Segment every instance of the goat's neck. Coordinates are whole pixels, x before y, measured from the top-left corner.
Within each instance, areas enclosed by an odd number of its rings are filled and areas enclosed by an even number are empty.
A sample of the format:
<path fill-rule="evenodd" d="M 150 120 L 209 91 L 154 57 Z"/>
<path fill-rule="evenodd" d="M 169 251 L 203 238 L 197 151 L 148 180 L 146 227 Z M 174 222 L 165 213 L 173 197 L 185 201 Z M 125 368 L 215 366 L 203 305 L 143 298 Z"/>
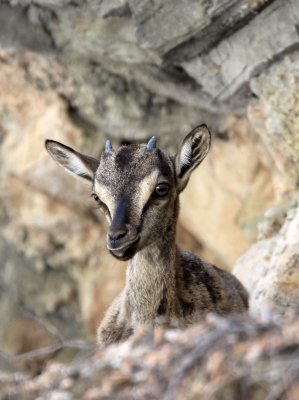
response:
<path fill-rule="evenodd" d="M 175 242 L 175 232 L 172 234 L 153 243 L 137 253 L 129 263 L 127 273 L 127 286 L 130 302 L 133 320 L 138 323 L 153 323 L 159 313 L 163 314 L 167 316 L 171 316 L 174 305 L 175 297 L 176 275 L 178 251 Z"/>

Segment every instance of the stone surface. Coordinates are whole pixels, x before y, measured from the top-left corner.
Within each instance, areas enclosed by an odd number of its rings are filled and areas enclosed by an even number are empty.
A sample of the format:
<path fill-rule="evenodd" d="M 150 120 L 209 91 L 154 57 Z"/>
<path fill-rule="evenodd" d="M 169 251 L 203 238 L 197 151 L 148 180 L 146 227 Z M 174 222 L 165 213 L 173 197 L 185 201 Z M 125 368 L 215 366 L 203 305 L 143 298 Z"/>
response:
<path fill-rule="evenodd" d="M 259 135 L 264 146 L 263 147 L 265 158 L 265 162 L 272 168 L 277 192 L 291 192 L 298 187 L 299 181 L 299 115 L 299 70 L 298 57 L 299 53 L 295 53 L 293 57 L 287 57 L 282 61 L 271 68 L 269 72 L 258 77 L 252 80 L 251 85 L 253 91 L 255 92 L 259 99 L 258 103 L 249 107 L 248 112 L 248 116 L 251 124 Z"/>
<path fill-rule="evenodd" d="M 127 84 L 132 80 L 161 96 L 217 114 L 224 112 L 244 112 L 247 104 L 252 98 L 252 93 L 249 88 L 249 80 L 280 58 L 298 48 L 298 36 L 295 23 L 298 19 L 298 3 L 294 0 L 280 1 L 267 0 L 249 1 L 223 0 L 210 3 L 202 1 L 156 1 L 154 5 L 148 1 L 113 2 L 112 6 L 105 1 L 72 2 L 68 1 L 13 1 L 3 0 L 2 13 L 4 22 L 11 18 L 10 31 L 6 28 L 6 23 L 2 25 L 1 41 L 15 47 L 41 49 L 51 49 L 52 54 L 57 53 L 65 63 L 80 71 L 80 77 L 91 78 L 94 72 L 90 70 L 89 62 L 97 63 L 104 69 L 124 78 Z M 45 47 L 36 43 L 36 36 L 41 40 L 50 40 Z M 205 115 L 206 119 L 213 121 L 213 116 Z M 249 47 L 243 43 L 249 40 Z M 14 5 L 12 10 L 7 4 Z M 251 53 L 246 51 L 252 47 Z M 16 31 L 18 35 L 11 35 Z"/>
<path fill-rule="evenodd" d="M 257 223 L 264 213 L 275 201 L 275 195 L 273 185 L 272 171 L 269 167 L 265 166 L 256 151 L 256 136 L 245 119 L 236 119 L 229 125 L 228 134 L 224 139 L 214 139 L 210 154 L 201 166 L 194 172 L 186 189 L 182 194 L 181 221 L 198 239 L 202 243 L 222 260 L 222 264 L 226 265 L 228 269 L 231 269 L 236 259 L 246 250 L 255 239 Z"/>
<path fill-rule="evenodd" d="M 255 18 L 251 21 L 242 29 L 237 31 L 224 41 L 222 41 L 209 52 L 205 54 L 183 63 L 183 67 L 185 68 L 189 75 L 193 77 L 216 102 L 229 102 L 233 97 L 232 104 L 239 108 L 240 102 L 249 103 L 246 94 L 250 96 L 250 91 L 247 83 L 260 71 L 276 57 L 285 52 L 291 51 L 299 46 L 298 34 L 296 26 L 299 19 L 299 6 L 296 0 L 283 1 L 273 2 Z"/>
<path fill-rule="evenodd" d="M 287 211 L 281 209 L 276 212 L 266 213 L 266 220 L 273 227 L 280 225 L 282 216 L 286 214 L 285 221 L 277 234 L 274 227 L 271 235 L 269 228 L 261 227 L 261 240 L 255 244 L 238 260 L 233 272 L 243 282 L 250 294 L 250 308 L 253 313 L 258 314 L 263 306 L 266 306 L 280 314 L 287 313 L 299 308 L 299 211 L 298 207 L 294 206 Z"/>
<path fill-rule="evenodd" d="M 140 2 L 137 0 L 129 0 L 129 3 L 137 29 L 137 37 L 143 44 L 157 51 L 168 62 L 176 62 L 181 61 L 185 58 L 189 59 L 209 49 L 222 38 L 223 33 L 228 33 L 231 29 L 242 25 L 255 14 L 254 13 L 261 9 L 271 1 L 266 0 L 254 1 L 250 2 L 241 0 L 230 0 L 209 2 L 201 1 L 173 1 L 169 0 L 152 2 L 147 0 Z"/>

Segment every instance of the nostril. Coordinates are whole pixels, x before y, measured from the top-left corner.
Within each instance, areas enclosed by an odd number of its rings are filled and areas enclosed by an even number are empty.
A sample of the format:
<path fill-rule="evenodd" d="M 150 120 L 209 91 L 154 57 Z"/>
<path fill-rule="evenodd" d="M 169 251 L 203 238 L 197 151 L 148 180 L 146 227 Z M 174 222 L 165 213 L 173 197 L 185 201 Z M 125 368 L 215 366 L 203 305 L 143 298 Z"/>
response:
<path fill-rule="evenodd" d="M 110 227 L 109 232 L 108 230 L 108 235 L 111 240 L 118 240 L 125 236 L 127 233 L 127 229 L 124 225 L 124 227 Z"/>

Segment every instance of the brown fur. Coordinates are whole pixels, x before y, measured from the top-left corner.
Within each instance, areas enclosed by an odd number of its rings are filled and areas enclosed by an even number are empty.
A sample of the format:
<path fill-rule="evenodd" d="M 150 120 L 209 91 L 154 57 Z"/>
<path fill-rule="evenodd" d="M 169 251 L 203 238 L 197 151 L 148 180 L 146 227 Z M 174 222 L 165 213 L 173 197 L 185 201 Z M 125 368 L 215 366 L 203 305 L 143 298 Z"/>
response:
<path fill-rule="evenodd" d="M 242 312 L 248 308 L 248 294 L 242 285 L 233 275 L 210 264 L 201 258 L 189 252 L 180 250 L 175 243 L 179 203 L 179 194 L 185 187 L 192 171 L 204 158 L 210 148 L 210 133 L 204 125 L 194 129 L 184 140 L 177 155 L 173 158 L 159 148 L 147 149 L 145 145 L 131 145 L 103 153 L 99 162 L 95 166 L 95 160 L 76 152 L 56 142 L 47 141 L 46 147 L 57 163 L 72 173 L 88 181 L 92 178 L 94 194 L 110 224 L 107 237 L 107 246 L 113 256 L 122 260 L 129 259 L 126 284 L 122 292 L 112 303 L 98 329 L 98 343 L 105 345 L 128 338 L 140 325 L 165 323 L 174 326 L 185 327 L 201 319 L 210 311 L 223 315 Z M 164 196 L 157 195 L 156 187 L 162 184 L 168 186 L 168 193 Z M 73 154 L 80 158 L 74 161 Z"/>

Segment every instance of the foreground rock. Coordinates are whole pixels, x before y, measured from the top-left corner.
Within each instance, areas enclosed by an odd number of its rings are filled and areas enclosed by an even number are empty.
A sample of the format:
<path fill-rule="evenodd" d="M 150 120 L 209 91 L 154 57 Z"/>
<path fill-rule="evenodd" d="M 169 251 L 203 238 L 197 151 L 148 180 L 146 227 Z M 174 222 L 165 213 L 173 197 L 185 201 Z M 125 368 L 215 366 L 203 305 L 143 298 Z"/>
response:
<path fill-rule="evenodd" d="M 260 322 L 245 316 L 241 318 L 221 318 L 211 314 L 207 321 L 183 331 L 166 330 L 159 328 L 140 331 L 129 341 L 99 350 L 88 360 L 74 361 L 69 367 L 58 363 L 49 364 L 41 375 L 31 378 L 18 374 L 0 373 L 0 399 L 30 400 L 35 399 L 57 400 L 86 399 L 138 399 L 146 400 L 155 399 L 166 400 L 175 399 L 229 400 L 233 399 L 244 400 L 256 400 L 270 398 L 278 398 L 282 400 L 298 398 L 299 390 L 298 384 L 299 374 L 299 330 L 298 319 L 292 322 L 280 321 L 278 325 L 270 321 Z"/>

